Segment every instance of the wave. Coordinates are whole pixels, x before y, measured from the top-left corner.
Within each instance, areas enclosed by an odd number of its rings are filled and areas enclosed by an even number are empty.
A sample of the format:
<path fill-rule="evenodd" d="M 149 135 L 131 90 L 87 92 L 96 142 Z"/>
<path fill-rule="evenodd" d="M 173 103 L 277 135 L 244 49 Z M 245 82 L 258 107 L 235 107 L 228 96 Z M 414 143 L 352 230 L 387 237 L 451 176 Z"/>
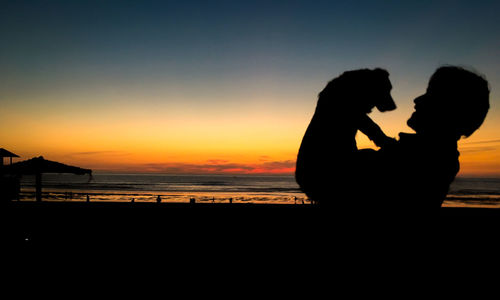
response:
<path fill-rule="evenodd" d="M 65 192 L 74 192 L 77 197 L 85 197 L 89 195 L 93 198 L 100 199 L 104 201 L 129 201 L 131 197 L 148 201 L 155 201 L 157 194 L 173 201 L 184 201 L 194 195 L 204 201 L 211 201 L 211 199 L 228 199 L 228 197 L 239 197 L 241 201 L 289 201 L 295 197 L 300 199 L 307 198 L 301 191 L 293 176 L 262 176 L 194 175 L 176 175 L 96 174 L 91 182 L 80 176 L 72 175 L 44 174 L 43 181 L 43 190 L 53 194 L 56 199 L 67 199 Z M 481 203 L 491 206 L 500 206 L 500 178 L 457 178 L 450 187 L 450 191 L 445 202 L 449 205 L 477 205 Z M 33 193 L 35 188 L 34 178 L 27 176 L 22 179 L 22 190 L 27 193 Z M 334 189 L 331 196 L 335 195 Z"/>
<path fill-rule="evenodd" d="M 477 189 L 462 189 L 464 190 L 459 190 L 451 192 L 450 195 L 493 195 L 500 196 L 500 191 L 485 190 Z"/>
<path fill-rule="evenodd" d="M 107 191 L 170 192 L 259 192 L 271 193 L 282 192 L 298 193 L 300 190 L 293 177 L 269 177 L 235 176 L 183 176 L 119 175 L 95 175 L 94 180 L 89 182 L 81 179 L 81 177 L 61 176 L 55 175 L 44 177 L 43 187 L 56 190 L 92 190 Z M 22 187 L 31 189 L 35 187 L 35 183 L 33 178 L 23 178 Z"/>

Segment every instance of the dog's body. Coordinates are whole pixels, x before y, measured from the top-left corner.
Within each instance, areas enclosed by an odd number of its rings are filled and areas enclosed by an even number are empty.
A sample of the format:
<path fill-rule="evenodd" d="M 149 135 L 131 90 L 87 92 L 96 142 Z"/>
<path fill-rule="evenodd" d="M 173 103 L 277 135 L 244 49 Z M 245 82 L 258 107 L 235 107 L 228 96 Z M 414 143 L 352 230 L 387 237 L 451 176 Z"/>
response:
<path fill-rule="evenodd" d="M 330 81 L 320 94 L 315 113 L 306 131 L 299 150 L 296 167 L 296 179 L 301 188 L 311 200 L 318 201 L 325 196 L 321 191 L 318 195 L 317 191 L 328 187 L 334 173 L 339 174 L 339 179 L 343 176 L 353 176 L 353 159 L 358 151 L 355 138 L 357 130 L 361 131 L 379 146 L 383 146 L 391 140 L 382 131 L 367 115 L 376 106 L 381 112 L 396 109 L 395 104 L 390 94 L 392 86 L 389 80 L 387 71 L 380 69 L 363 69 L 361 70 L 349 71 Z"/>

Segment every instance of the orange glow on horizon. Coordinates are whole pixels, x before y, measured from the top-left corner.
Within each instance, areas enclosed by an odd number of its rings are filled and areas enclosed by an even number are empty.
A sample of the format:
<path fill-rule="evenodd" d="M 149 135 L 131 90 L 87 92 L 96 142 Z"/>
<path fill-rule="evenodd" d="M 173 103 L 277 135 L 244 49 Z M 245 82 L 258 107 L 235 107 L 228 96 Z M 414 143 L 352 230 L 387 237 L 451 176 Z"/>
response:
<path fill-rule="evenodd" d="M 80 107 L 57 107 L 50 109 L 39 103 L 29 107 L 6 106 L 0 113 L 0 136 L 1 146 L 21 156 L 17 161 L 39 156 L 69 164 L 104 172 L 184 173 L 255 174 L 294 174 L 295 161 L 298 149 L 315 107 L 313 98 L 305 111 L 297 107 L 285 109 L 259 104 L 252 105 L 246 104 L 232 112 L 208 107 L 196 108 L 192 110 L 160 106 L 156 109 L 144 109 L 138 106 L 98 107 L 93 109 Z M 493 117 L 499 113 L 492 110 L 484 125 L 470 138 L 459 142 L 461 169 L 459 175 L 468 176 L 500 176 L 500 137 L 496 131 L 500 126 L 500 119 Z M 398 113 L 373 114 L 373 118 L 388 135 L 395 136 L 401 131 L 412 132 L 397 124 L 404 124 L 413 107 L 401 107 Z M 375 148 L 372 142 L 362 135 L 357 134 L 358 148 Z"/>

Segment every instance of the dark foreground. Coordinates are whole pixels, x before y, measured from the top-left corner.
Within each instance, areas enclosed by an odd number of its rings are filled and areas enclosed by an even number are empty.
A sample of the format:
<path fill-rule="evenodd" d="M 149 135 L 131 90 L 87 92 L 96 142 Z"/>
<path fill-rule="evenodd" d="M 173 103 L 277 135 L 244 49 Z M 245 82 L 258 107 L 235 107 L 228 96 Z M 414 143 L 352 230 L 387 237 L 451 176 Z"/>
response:
<path fill-rule="evenodd" d="M 265 282 L 271 283 L 284 278 L 291 283 L 314 282 L 327 275 L 358 283 L 360 276 L 366 276 L 368 282 L 387 281 L 379 276 L 388 270 L 397 279 L 407 281 L 401 274 L 420 274 L 414 270 L 424 270 L 427 277 L 442 274 L 429 271 L 437 266 L 452 273 L 463 268 L 465 257 L 473 265 L 487 266 L 498 251 L 497 239 L 500 221 L 500 211 L 492 209 L 446 209 L 427 215 L 394 214 L 369 211 L 329 211 L 310 205 L 207 204 L 135 203 L 101 203 L 14 202 L 3 204 L 1 211 L 2 232 L 1 243 L 4 261 L 13 265 L 11 276 L 23 282 L 37 273 L 34 279 L 55 282 L 47 272 L 52 271 L 72 282 L 76 275 L 84 274 L 84 282 L 92 282 L 98 276 L 105 282 L 114 276 L 124 276 L 123 285 L 134 284 L 136 279 L 168 278 L 167 292 L 176 288 L 174 282 L 186 283 L 192 288 L 197 286 L 194 282 L 212 282 L 211 287 L 227 287 L 228 282 L 244 282 L 245 290 Z"/>
<path fill-rule="evenodd" d="M 278 247 L 307 248 L 311 251 L 333 241 L 375 241 L 385 238 L 391 241 L 394 236 L 405 238 L 415 235 L 439 239 L 469 235 L 478 236 L 497 229 L 500 222 L 500 209 L 462 208 L 443 208 L 438 212 L 426 215 L 421 215 L 352 211 L 327 211 L 312 205 L 225 204 L 141 203 L 11 202 L 2 205 L 3 245 L 15 250 L 48 249 L 53 247 L 101 249 L 108 247 L 118 247 L 125 251 L 135 248 L 148 247 L 164 247 L 164 251 L 171 253 L 208 253 L 212 252 L 243 253 L 250 251 L 265 251 Z"/>

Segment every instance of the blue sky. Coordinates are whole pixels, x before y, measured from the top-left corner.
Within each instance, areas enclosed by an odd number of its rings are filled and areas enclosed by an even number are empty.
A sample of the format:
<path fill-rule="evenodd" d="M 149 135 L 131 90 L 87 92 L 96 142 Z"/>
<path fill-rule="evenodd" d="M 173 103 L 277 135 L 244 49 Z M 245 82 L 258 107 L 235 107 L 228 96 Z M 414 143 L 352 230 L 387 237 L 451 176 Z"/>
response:
<path fill-rule="evenodd" d="M 475 140 L 498 140 L 499 111 L 496 107 L 500 100 L 494 88 L 500 84 L 500 17 L 500 1 L 250 1 L 187 1 L 0 1 L 0 103 L 4 108 L 2 126 L 12 126 L 16 115 L 46 120 L 65 113 L 70 119 L 103 124 L 106 116 L 112 120 L 123 122 L 128 118 L 154 119 L 162 116 L 170 118 L 202 119 L 206 122 L 215 122 L 229 115 L 263 124 L 259 116 L 269 121 L 273 116 L 298 139 L 290 141 L 290 153 L 294 152 L 314 109 L 317 94 L 329 80 L 346 70 L 367 67 L 384 67 L 390 72 L 398 110 L 387 114 L 374 113 L 373 118 L 392 135 L 409 130 L 404 123 L 413 109 L 413 98 L 424 92 L 429 77 L 436 68 L 444 64 L 455 64 L 469 66 L 486 75 L 492 87 L 492 108 L 481 134 L 473 136 Z M 5 130 L 1 135 L 4 141 L 15 141 Z M 79 151 L 113 151 L 122 149 L 83 149 Z M 269 124 L 270 131 L 276 124 Z"/>
<path fill-rule="evenodd" d="M 500 6 L 497 1 L 395 1 L 256 1 L 249 3 L 236 1 L 9 1 L 4 2 L 0 15 L 1 34 L 4 40 L 0 60 L 4 73 L 20 80 L 46 80 L 66 78 L 67 73 L 74 75 L 76 80 L 94 77 L 125 81 L 140 78 L 152 80 L 173 76 L 187 80 L 204 80 L 208 77 L 258 76 L 263 73 L 283 73 L 299 81 L 315 72 L 323 81 L 347 68 L 382 65 L 412 74 L 427 71 L 428 64 L 434 68 L 441 63 L 476 62 L 491 64 L 499 44 L 500 21 L 497 16 Z"/>

